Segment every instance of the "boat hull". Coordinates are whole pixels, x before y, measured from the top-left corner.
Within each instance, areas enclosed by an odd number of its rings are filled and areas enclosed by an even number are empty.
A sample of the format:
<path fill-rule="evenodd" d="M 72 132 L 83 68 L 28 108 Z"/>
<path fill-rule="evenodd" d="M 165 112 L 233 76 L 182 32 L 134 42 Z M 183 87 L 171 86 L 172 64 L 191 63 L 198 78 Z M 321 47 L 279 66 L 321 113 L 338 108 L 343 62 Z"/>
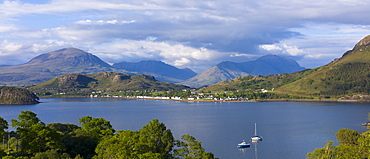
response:
<path fill-rule="evenodd" d="M 262 141 L 262 137 L 258 136 L 252 136 L 251 139 L 252 142 L 255 142 Z"/>
<path fill-rule="evenodd" d="M 236 146 L 239 148 L 245 148 L 250 147 L 250 144 L 244 141 L 240 143 Z"/>
<path fill-rule="evenodd" d="M 239 145 L 236 147 L 241 148 L 245 148 L 250 147 L 250 144 L 246 144 L 248 145 Z"/>

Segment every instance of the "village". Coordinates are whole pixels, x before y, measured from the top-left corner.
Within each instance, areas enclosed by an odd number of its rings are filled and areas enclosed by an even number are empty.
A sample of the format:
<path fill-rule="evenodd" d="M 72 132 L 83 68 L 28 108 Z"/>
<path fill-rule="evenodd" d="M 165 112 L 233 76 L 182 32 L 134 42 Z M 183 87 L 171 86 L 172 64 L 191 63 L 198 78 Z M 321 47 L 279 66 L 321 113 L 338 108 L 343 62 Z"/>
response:
<path fill-rule="evenodd" d="M 249 99 L 244 97 L 217 97 L 213 96 L 215 95 L 196 92 L 192 89 L 189 97 L 173 96 L 160 96 L 140 95 L 129 95 L 125 96 L 121 95 L 115 95 L 105 94 L 101 91 L 92 92 L 89 97 L 94 98 L 122 98 L 141 99 L 146 99 L 161 100 L 165 100 L 184 101 L 249 101 Z M 266 92 L 268 91 L 262 90 L 260 91 L 262 92 Z M 188 90 L 183 90 L 183 92 L 190 91 Z"/>

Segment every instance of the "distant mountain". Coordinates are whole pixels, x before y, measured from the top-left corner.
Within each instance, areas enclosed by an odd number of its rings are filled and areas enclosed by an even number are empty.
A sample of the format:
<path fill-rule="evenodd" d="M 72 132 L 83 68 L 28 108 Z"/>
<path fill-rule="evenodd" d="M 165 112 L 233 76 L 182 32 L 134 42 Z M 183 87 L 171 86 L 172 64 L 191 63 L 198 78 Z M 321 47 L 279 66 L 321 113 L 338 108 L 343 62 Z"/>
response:
<path fill-rule="evenodd" d="M 116 63 L 112 65 L 114 68 L 123 69 L 128 71 L 135 72 L 138 74 L 143 74 L 155 76 L 156 79 L 160 81 L 176 83 L 182 82 L 196 75 L 196 73 L 189 69 L 188 68 L 180 69 L 160 61 L 155 61 L 151 60 L 149 61 L 143 61 L 134 63 L 132 62 L 124 62 Z"/>
<path fill-rule="evenodd" d="M 326 65 L 316 68 L 288 74 L 288 73 L 264 76 L 252 76 L 252 75 L 241 77 L 228 81 L 223 81 L 207 87 L 202 88 L 203 91 L 222 92 L 226 90 L 243 90 L 258 91 L 262 89 L 271 90 L 275 93 L 284 95 L 311 97 L 332 97 L 336 98 L 341 97 L 345 99 L 364 99 L 369 98 L 370 90 L 370 35 L 369 35 L 356 44 L 352 50 L 346 52 L 341 58 L 333 60 L 332 62 Z"/>
<path fill-rule="evenodd" d="M 5 104 L 9 105 L 10 104 L 18 104 L 16 105 L 23 104 L 34 104 L 39 103 L 38 101 L 39 99 L 34 93 L 28 90 L 23 88 L 9 87 L 4 86 L 0 86 L 0 104 Z"/>
<path fill-rule="evenodd" d="M 199 87 L 207 85 L 211 85 L 221 81 L 228 81 L 237 77 L 241 77 L 249 75 L 265 75 L 285 73 L 291 73 L 303 70 L 306 68 L 300 66 L 296 61 L 274 55 L 267 55 L 252 61 L 240 63 L 236 63 L 227 61 L 228 62 L 223 62 L 217 65 L 203 71 L 196 76 L 185 81 L 180 83 L 186 85 L 193 87 Z"/>
<path fill-rule="evenodd" d="M 16 86 L 27 85 L 45 81 L 61 75 L 73 73 L 95 73 L 107 71 L 112 71 L 126 73 L 130 72 L 120 69 L 116 69 L 111 66 L 96 56 L 78 49 L 74 48 L 66 48 L 59 50 L 39 55 L 27 63 L 25 64 L 14 66 L 1 67 L 0 72 L 0 85 L 5 85 Z"/>
<path fill-rule="evenodd" d="M 132 91 L 155 90 L 161 91 L 172 90 L 180 90 L 188 88 L 187 86 L 173 84 L 168 82 L 160 82 L 156 80 L 153 76 L 147 75 L 131 75 L 119 73 L 109 72 L 102 72 L 95 74 L 84 74 L 80 73 L 70 74 L 59 76 L 48 81 L 40 83 L 34 85 L 26 86 L 26 88 L 35 92 L 45 92 L 45 91 L 54 93 L 57 92 L 70 92 L 91 93 L 91 91 L 98 91 L 96 90 L 105 91 Z"/>

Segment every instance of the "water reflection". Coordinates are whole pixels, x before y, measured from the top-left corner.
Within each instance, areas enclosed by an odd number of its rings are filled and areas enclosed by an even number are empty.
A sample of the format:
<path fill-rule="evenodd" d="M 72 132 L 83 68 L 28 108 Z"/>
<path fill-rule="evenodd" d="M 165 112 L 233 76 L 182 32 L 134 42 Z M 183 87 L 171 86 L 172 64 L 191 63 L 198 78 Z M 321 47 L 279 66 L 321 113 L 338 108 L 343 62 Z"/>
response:
<path fill-rule="evenodd" d="M 238 148 L 239 151 L 242 152 L 243 156 L 244 155 L 246 151 L 249 147 L 247 148 Z"/>
<path fill-rule="evenodd" d="M 258 157 L 258 150 L 257 152 L 258 141 L 256 142 L 252 142 L 254 149 L 254 154 L 255 152 L 254 156 L 255 154 L 255 159 L 259 158 Z"/>

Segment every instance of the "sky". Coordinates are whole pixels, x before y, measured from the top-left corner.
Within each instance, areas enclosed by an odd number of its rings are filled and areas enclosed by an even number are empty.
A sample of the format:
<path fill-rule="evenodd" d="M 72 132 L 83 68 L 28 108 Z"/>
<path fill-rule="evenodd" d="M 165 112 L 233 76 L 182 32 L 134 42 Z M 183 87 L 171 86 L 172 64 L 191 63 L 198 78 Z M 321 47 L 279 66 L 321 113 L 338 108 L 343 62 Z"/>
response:
<path fill-rule="evenodd" d="M 197 72 L 201 71 L 224 61 L 243 62 L 250 61 L 265 55 L 272 54 L 281 56 L 296 60 L 302 67 L 311 68 L 322 66 L 341 56 L 347 51 L 353 48 L 358 41 L 370 34 L 370 0 L 318 0 L 314 1 L 294 0 L 188 0 L 184 1 L 174 0 L 1 0 L 0 5 L 0 65 L 17 65 L 26 63 L 38 55 L 64 48 L 75 47 L 95 55 L 111 64 L 119 62 L 138 62 L 144 60 L 158 60 L 177 67 L 187 67 Z"/>

